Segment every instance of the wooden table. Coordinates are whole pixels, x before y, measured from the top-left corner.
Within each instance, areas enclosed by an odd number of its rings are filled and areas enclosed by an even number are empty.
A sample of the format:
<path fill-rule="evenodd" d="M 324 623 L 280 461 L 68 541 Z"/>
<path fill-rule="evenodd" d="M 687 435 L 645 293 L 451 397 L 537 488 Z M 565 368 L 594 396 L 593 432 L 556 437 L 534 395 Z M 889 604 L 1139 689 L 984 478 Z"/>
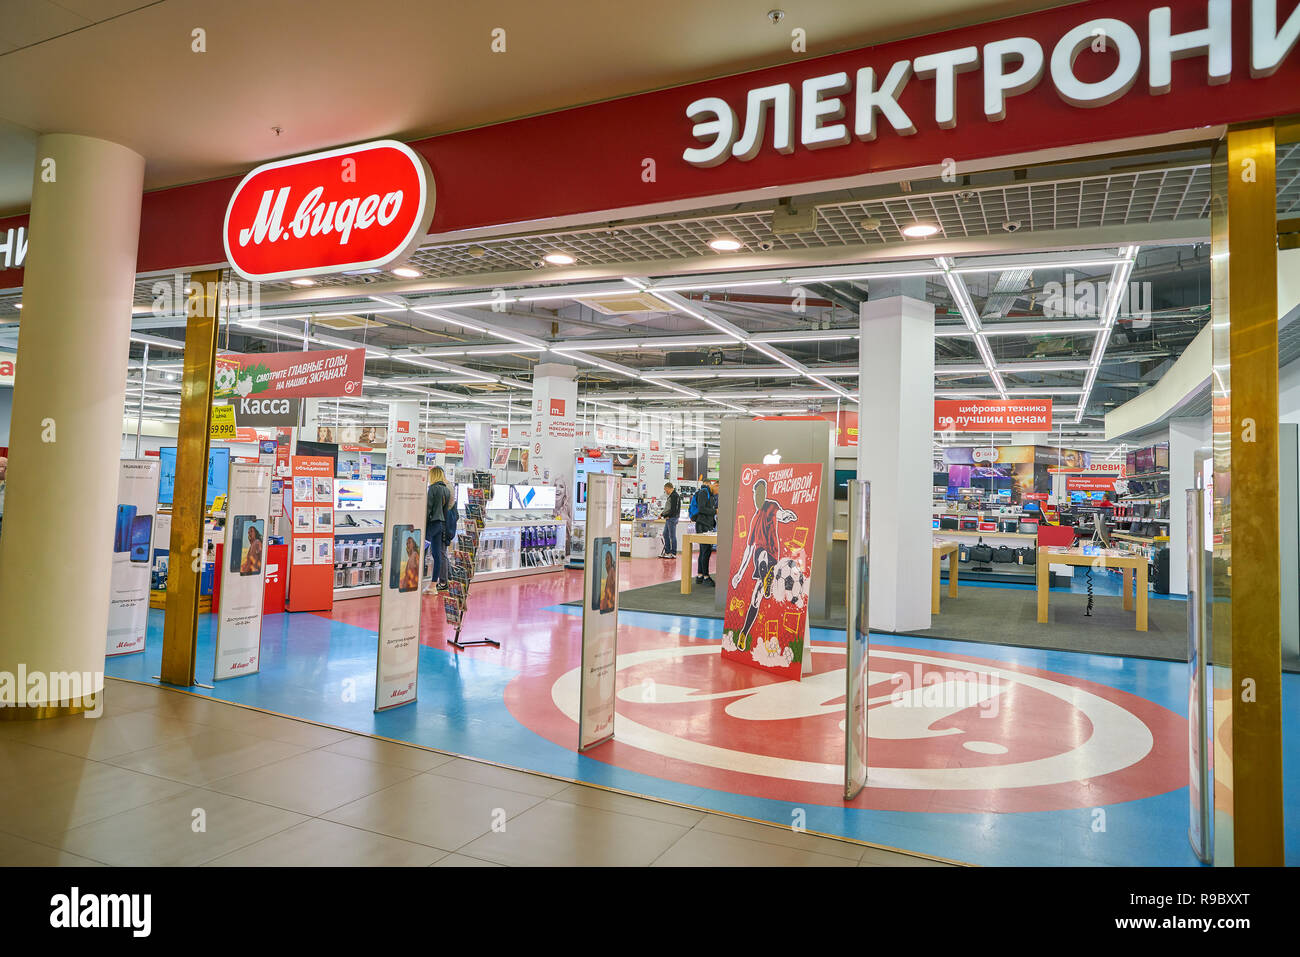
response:
<path fill-rule="evenodd" d="M 1037 600 L 1037 619 L 1039 623 L 1048 623 L 1049 569 L 1052 564 L 1102 568 L 1119 568 L 1123 570 L 1123 589 L 1122 598 L 1124 610 L 1134 610 L 1134 580 L 1136 576 L 1136 630 L 1142 632 L 1148 631 L 1148 564 L 1145 557 L 1113 549 L 1091 548 L 1063 548 L 1039 547 L 1037 551 L 1036 576 Z"/>
<path fill-rule="evenodd" d="M 932 614 L 940 614 L 940 603 L 941 581 L 940 569 L 941 561 L 944 556 L 949 556 L 949 573 L 948 592 L 949 598 L 958 598 L 959 563 L 957 557 L 959 543 L 946 541 L 933 542 L 932 551 Z"/>
<path fill-rule="evenodd" d="M 716 546 L 718 539 L 717 531 L 708 533 L 688 533 L 680 536 L 681 584 L 681 594 L 688 595 L 692 593 L 694 581 L 693 566 L 693 547 L 697 544 L 710 544 Z"/>

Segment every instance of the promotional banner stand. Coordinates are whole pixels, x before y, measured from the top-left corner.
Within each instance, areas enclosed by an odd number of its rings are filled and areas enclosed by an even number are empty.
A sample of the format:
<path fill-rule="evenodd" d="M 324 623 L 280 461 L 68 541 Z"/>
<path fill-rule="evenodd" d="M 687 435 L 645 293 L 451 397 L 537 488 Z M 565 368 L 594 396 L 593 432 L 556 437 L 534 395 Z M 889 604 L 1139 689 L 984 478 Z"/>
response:
<path fill-rule="evenodd" d="M 868 774 L 868 716 L 867 699 L 869 683 L 869 572 L 871 487 L 869 482 L 850 480 L 848 494 L 848 535 L 846 561 L 847 630 L 845 713 L 845 800 L 851 800 L 866 786 Z"/>
<path fill-rule="evenodd" d="M 272 466 L 232 462 L 229 466 L 223 558 L 226 563 L 217 609 L 217 624 L 214 645 L 214 681 L 256 674 L 260 669 L 260 653 L 272 477 Z"/>
<path fill-rule="evenodd" d="M 619 594 L 619 542 L 621 518 L 621 480 L 612 474 L 590 474 L 588 484 L 582 627 L 579 685 L 579 751 L 587 750 L 614 738 L 615 696 Z"/>
<path fill-rule="evenodd" d="M 419 642 L 421 619 L 421 575 L 427 477 L 425 469 L 387 466 L 384 539 L 381 579 L 374 711 L 379 712 L 416 702 L 417 697 Z"/>

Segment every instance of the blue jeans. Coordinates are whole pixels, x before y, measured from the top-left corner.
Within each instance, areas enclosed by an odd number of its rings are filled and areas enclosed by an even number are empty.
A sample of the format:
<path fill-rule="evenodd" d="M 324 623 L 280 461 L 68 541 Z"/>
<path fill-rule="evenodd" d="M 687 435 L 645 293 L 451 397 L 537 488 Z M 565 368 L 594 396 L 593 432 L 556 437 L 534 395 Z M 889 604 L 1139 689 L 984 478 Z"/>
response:
<path fill-rule="evenodd" d="M 446 552 L 444 540 L 444 522 L 434 522 L 426 525 L 426 540 L 432 552 L 433 563 L 430 581 L 443 582 L 447 581 Z"/>
<path fill-rule="evenodd" d="M 669 518 L 665 520 L 664 540 L 665 544 L 665 551 L 669 554 L 677 554 L 678 549 L 677 534 L 677 530 L 678 518 Z"/>

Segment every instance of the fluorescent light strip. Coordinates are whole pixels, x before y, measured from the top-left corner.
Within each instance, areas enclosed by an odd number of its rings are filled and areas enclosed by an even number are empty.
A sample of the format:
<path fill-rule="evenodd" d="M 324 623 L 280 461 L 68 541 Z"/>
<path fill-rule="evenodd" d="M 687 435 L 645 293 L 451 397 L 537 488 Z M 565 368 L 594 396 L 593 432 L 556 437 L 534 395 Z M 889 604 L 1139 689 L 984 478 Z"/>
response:
<path fill-rule="evenodd" d="M 1113 267 L 1110 286 L 1101 321 L 1101 330 L 1094 342 L 1091 358 L 1091 364 L 1086 374 L 1075 422 L 1082 421 L 1104 357 L 1119 308 L 1122 303 L 1140 248 L 1135 245 L 1120 250 L 1124 261 Z"/>
<path fill-rule="evenodd" d="M 824 282 L 903 278 L 937 276 L 942 274 L 942 270 L 924 268 L 915 270 L 857 273 L 832 274 L 828 273 L 816 273 L 793 275 L 782 281 L 791 284 L 807 282 Z"/>
<path fill-rule="evenodd" d="M 982 273 L 1021 270 L 1042 270 L 1067 268 L 1082 268 L 1090 266 L 1113 266 L 1126 262 L 1121 258 L 1106 258 L 1092 261 L 1025 263 L 1004 264 L 1006 263 L 974 266 L 955 265 L 952 270 L 955 274 Z"/>

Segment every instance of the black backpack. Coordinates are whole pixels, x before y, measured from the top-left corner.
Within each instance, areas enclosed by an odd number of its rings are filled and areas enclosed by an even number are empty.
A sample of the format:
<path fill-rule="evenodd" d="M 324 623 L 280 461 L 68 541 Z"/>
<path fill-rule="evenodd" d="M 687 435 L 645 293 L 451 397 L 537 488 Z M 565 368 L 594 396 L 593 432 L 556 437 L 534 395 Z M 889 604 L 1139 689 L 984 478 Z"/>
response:
<path fill-rule="evenodd" d="M 455 540 L 457 532 L 459 517 L 458 505 L 453 494 L 450 502 L 450 506 L 446 509 L 443 535 L 445 543 L 449 543 Z"/>

